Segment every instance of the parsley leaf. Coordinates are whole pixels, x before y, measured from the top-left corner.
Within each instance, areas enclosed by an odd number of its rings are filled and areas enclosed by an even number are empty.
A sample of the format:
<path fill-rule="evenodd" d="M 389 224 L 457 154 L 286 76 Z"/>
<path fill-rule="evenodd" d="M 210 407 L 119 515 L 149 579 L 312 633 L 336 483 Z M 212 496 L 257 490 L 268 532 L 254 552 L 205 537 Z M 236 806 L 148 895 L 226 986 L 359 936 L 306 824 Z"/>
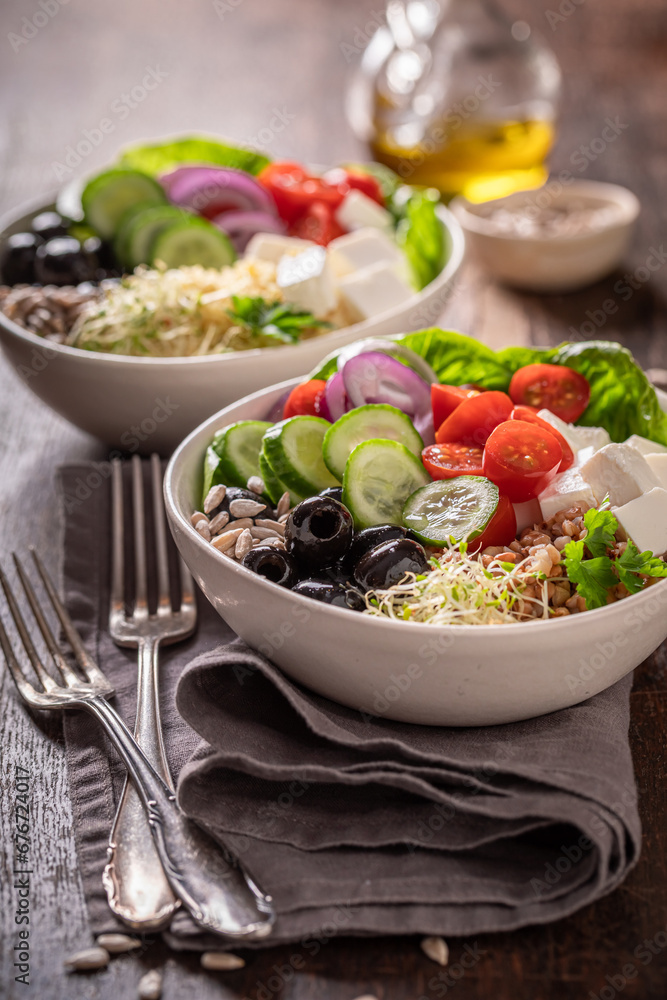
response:
<path fill-rule="evenodd" d="M 577 592 L 584 598 L 588 609 L 605 606 L 607 602 L 608 591 L 612 587 L 616 586 L 619 581 L 612 568 L 612 560 L 605 555 L 600 556 L 590 559 L 584 559 L 584 540 L 568 542 L 563 551 L 564 559 L 569 579 L 577 585 Z"/>
<path fill-rule="evenodd" d="M 286 343 L 294 343 L 298 341 L 303 331 L 309 329 L 331 327 L 328 322 L 317 319 L 313 314 L 299 309 L 291 303 L 277 302 L 269 302 L 260 297 L 242 296 L 232 296 L 233 309 L 227 310 L 228 316 L 238 324 L 247 328 L 252 334 L 276 339 Z"/>
<path fill-rule="evenodd" d="M 644 587 L 645 581 L 641 579 L 641 575 L 652 577 L 667 577 L 667 564 L 662 560 L 648 551 L 641 553 L 632 541 L 628 541 L 626 549 L 614 563 L 620 580 L 631 593 L 636 593 Z"/>
<path fill-rule="evenodd" d="M 608 548 L 613 548 L 615 541 L 615 533 L 618 528 L 618 522 L 610 510 L 597 510 L 591 507 L 584 515 L 584 524 L 587 529 L 587 534 L 585 538 L 585 545 L 593 557 L 606 556 Z"/>

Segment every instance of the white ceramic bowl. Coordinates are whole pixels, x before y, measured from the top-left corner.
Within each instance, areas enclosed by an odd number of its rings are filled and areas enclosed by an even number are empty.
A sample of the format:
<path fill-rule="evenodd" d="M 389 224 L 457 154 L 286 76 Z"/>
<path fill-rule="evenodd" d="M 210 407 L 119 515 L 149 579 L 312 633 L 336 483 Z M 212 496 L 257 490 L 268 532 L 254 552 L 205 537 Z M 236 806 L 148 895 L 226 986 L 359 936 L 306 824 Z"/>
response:
<path fill-rule="evenodd" d="M 401 333 L 435 324 L 450 295 L 464 255 L 465 239 L 457 220 L 442 206 L 438 210 L 449 246 L 449 259 L 440 276 L 399 308 L 388 310 L 377 317 L 293 346 L 253 350 L 211 357 L 151 359 L 98 353 L 50 343 L 10 321 L 0 311 L 0 342 L 8 359 L 29 388 L 49 406 L 77 426 L 123 451 L 167 454 L 204 419 L 235 400 L 275 382 L 306 374 L 328 353 L 362 337 Z M 24 230 L 35 213 L 54 206 L 41 204 L 0 225 L 0 243 L 7 235 Z"/>
<path fill-rule="evenodd" d="M 251 395 L 208 419 L 181 444 L 170 461 L 165 478 L 165 500 L 170 527 L 181 554 L 208 600 L 242 639 L 278 664 L 288 676 L 314 691 L 361 712 L 412 723 L 453 726 L 478 726 L 518 721 L 574 705 L 609 687 L 643 661 L 667 636 L 667 579 L 617 604 L 564 619 L 497 626 L 437 626 L 382 620 L 323 604 L 272 584 L 216 551 L 190 526 L 190 514 L 200 506 L 203 455 L 215 431 L 239 419 L 264 419 L 293 381 Z"/>
<path fill-rule="evenodd" d="M 593 181 L 574 181 L 566 185 L 554 180 L 541 189 L 517 193 L 479 206 L 459 197 L 451 205 L 452 212 L 462 224 L 470 247 L 478 260 L 499 279 L 516 287 L 539 292 L 565 292 L 584 287 L 604 277 L 620 264 L 628 248 L 633 227 L 640 210 L 640 203 L 634 194 L 627 189 L 616 185 Z M 512 208 L 530 206 L 536 213 L 541 207 L 558 208 L 574 199 L 592 207 L 612 204 L 617 210 L 617 221 L 600 230 L 579 235 L 542 237 L 499 233 L 485 214 L 494 207 Z"/>

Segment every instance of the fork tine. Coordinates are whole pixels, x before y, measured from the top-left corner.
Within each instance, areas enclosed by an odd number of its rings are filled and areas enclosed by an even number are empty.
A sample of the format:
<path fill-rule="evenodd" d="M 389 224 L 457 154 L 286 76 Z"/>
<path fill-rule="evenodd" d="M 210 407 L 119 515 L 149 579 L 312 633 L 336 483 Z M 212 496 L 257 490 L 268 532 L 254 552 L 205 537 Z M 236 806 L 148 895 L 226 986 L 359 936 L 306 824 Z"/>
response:
<path fill-rule="evenodd" d="M 144 496 L 141 458 L 135 454 L 132 458 L 132 483 L 133 505 L 135 565 L 135 602 L 134 613 L 135 619 L 146 619 L 148 615 L 145 524 Z"/>
<path fill-rule="evenodd" d="M 33 686 L 24 675 L 16 658 L 8 635 L 0 617 L 0 644 L 8 667 L 11 675 L 23 699 L 29 703 L 34 703 L 38 697 L 38 693 Z"/>
<path fill-rule="evenodd" d="M 13 558 L 19 578 L 35 619 L 49 651 L 57 668 L 66 684 L 70 686 L 81 683 L 80 679 L 75 673 L 61 654 L 50 626 L 42 611 L 33 588 L 16 553 L 13 553 Z"/>
<path fill-rule="evenodd" d="M 69 643 L 73 651 L 77 662 L 90 682 L 104 689 L 107 696 L 113 693 L 113 687 L 89 655 L 64 606 L 61 601 L 53 584 L 44 566 L 35 549 L 31 547 L 30 552 L 50 600 Z"/>
<path fill-rule="evenodd" d="M 2 568 L 0 566 L 0 582 L 6 598 L 9 609 L 24 647 L 37 676 L 42 684 L 45 691 L 50 692 L 55 690 L 58 686 L 45 669 L 42 664 L 15 599 L 13 592 Z"/>
<path fill-rule="evenodd" d="M 162 470 L 159 456 L 153 452 L 151 459 L 152 494 L 155 536 L 158 594 L 158 613 L 162 611 L 171 612 L 171 603 L 164 504 L 162 494 Z"/>
<path fill-rule="evenodd" d="M 124 616 L 125 610 L 124 549 L 123 483 L 122 462 L 116 457 L 112 462 L 112 573 L 111 578 L 110 613 Z"/>

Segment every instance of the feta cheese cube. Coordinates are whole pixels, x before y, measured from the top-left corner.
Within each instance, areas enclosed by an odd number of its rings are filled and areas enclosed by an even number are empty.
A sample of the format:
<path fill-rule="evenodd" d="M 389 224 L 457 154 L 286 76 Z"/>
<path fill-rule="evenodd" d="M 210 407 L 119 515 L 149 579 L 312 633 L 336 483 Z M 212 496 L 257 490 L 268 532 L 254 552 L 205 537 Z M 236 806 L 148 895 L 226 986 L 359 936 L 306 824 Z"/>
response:
<path fill-rule="evenodd" d="M 612 512 L 625 533 L 642 552 L 648 550 L 659 556 L 667 553 L 667 490 L 657 487 L 621 506 L 612 508 Z"/>
<path fill-rule="evenodd" d="M 385 262 L 407 270 L 407 259 L 392 238 L 380 229 L 369 227 L 365 227 L 334 239 L 327 247 L 333 269 L 337 275 L 342 276 L 375 264 Z"/>
<path fill-rule="evenodd" d="M 521 533 L 527 527 L 532 528 L 543 520 L 543 516 L 541 510 L 540 505 L 537 499 L 532 499 L 525 502 L 513 504 L 515 514 L 517 523 L 517 533 Z"/>
<path fill-rule="evenodd" d="M 383 230 L 390 230 L 392 226 L 392 216 L 388 211 L 358 189 L 351 189 L 335 213 L 335 218 L 344 229 L 354 231 L 366 227 L 371 227 Z"/>
<path fill-rule="evenodd" d="M 657 477 L 660 482 L 661 487 L 667 489 L 667 453 L 661 452 L 659 453 L 649 453 L 644 456 L 648 464 Z"/>
<path fill-rule="evenodd" d="M 566 422 L 547 409 L 542 409 L 537 412 L 540 417 L 549 423 L 564 436 L 568 443 L 575 453 L 579 450 L 591 447 L 597 451 L 611 442 L 610 436 L 604 428 L 576 426 Z"/>
<path fill-rule="evenodd" d="M 339 291 L 344 305 L 353 321 L 360 321 L 401 305 L 416 293 L 400 276 L 393 265 L 381 262 L 341 278 L 339 282 Z"/>
<path fill-rule="evenodd" d="M 337 306 L 337 294 L 332 271 L 325 248 L 313 244 L 310 248 L 294 256 L 284 256 L 279 259 L 277 270 L 277 282 L 282 291 L 286 301 L 290 302 L 318 317 L 325 316 Z"/>
<path fill-rule="evenodd" d="M 560 511 L 575 506 L 580 506 L 586 509 L 596 505 L 596 498 L 589 484 L 583 477 L 580 470 L 575 467 L 571 468 L 557 475 L 538 498 L 543 520 L 547 520 Z"/>
<path fill-rule="evenodd" d="M 612 505 L 620 507 L 637 498 L 642 494 L 660 486 L 658 478 L 642 455 L 634 448 L 626 444 L 611 443 L 593 455 L 580 469 L 581 475 L 590 485 L 597 503 L 601 503 L 608 493 Z"/>
<path fill-rule="evenodd" d="M 629 446 L 633 447 L 643 455 L 659 453 L 663 453 L 667 454 L 667 447 L 661 445 L 637 434 L 633 434 L 624 443 Z"/>
<path fill-rule="evenodd" d="M 282 256 L 286 255 L 293 256 L 315 245 L 312 241 L 283 236 L 272 233 L 257 233 L 249 240 L 243 256 L 265 260 L 277 264 Z"/>
<path fill-rule="evenodd" d="M 592 457 L 596 450 L 593 446 L 589 446 L 584 448 L 580 448 L 576 455 L 576 464 L 579 468 Z"/>

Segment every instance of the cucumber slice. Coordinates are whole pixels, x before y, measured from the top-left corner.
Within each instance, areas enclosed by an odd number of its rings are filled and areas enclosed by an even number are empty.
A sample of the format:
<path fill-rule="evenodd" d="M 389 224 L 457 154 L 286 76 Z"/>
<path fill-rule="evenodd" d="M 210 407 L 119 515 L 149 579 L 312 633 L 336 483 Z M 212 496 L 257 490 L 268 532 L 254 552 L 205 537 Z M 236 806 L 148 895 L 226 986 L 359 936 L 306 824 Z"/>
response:
<path fill-rule="evenodd" d="M 219 473 L 219 467 L 220 459 L 211 446 L 206 449 L 203 472 L 203 480 L 202 505 L 211 487 L 218 484 L 224 484 L 224 480 Z"/>
<path fill-rule="evenodd" d="M 300 496 L 289 490 L 277 477 L 271 467 L 263 449 L 259 456 L 259 464 L 260 474 L 265 484 L 265 492 L 273 504 L 277 504 L 281 496 L 287 491 L 290 497 L 290 505 L 294 506 L 306 497 Z"/>
<path fill-rule="evenodd" d="M 151 246 L 159 233 L 171 224 L 182 219 L 184 215 L 184 210 L 172 205 L 148 205 L 144 203 L 127 210 L 120 222 L 114 244 L 115 253 L 123 266 L 132 271 L 137 265 L 149 263 Z"/>
<path fill-rule="evenodd" d="M 376 439 L 359 444 L 348 458 L 343 480 L 343 502 L 353 514 L 356 529 L 361 529 L 380 524 L 402 524 L 403 507 L 408 497 L 416 490 L 431 481 L 421 462 L 404 444 L 391 440 Z"/>
<path fill-rule="evenodd" d="M 424 446 L 423 441 L 407 415 L 397 408 L 387 404 L 371 404 L 358 407 L 342 416 L 330 427 L 325 436 L 323 444 L 323 456 L 326 466 L 338 479 L 342 481 L 348 457 L 358 444 L 371 439 L 388 439 L 398 441 L 419 457 Z"/>
<path fill-rule="evenodd" d="M 264 433 L 272 426 L 270 422 L 249 420 L 237 422 L 225 428 L 216 434 L 210 446 L 219 458 L 218 473 L 223 477 L 220 481 L 226 485 L 247 488 L 247 482 L 250 477 L 260 475 L 259 458 Z"/>
<path fill-rule="evenodd" d="M 316 416 L 300 415 L 284 420 L 274 425 L 265 433 L 263 441 L 263 450 L 276 476 L 291 490 L 305 498 L 316 494 L 326 487 L 339 485 L 339 481 L 335 479 L 325 465 L 322 456 L 322 445 L 324 437 L 330 425 L 328 421 Z"/>
<path fill-rule="evenodd" d="M 121 219 L 129 207 L 142 203 L 167 204 L 167 198 L 163 188 L 155 179 L 138 171 L 127 169 L 113 169 L 98 175 L 87 183 L 81 195 L 81 200 L 86 222 L 93 227 L 100 237 L 107 240 L 113 239 Z"/>
<path fill-rule="evenodd" d="M 214 268 L 221 268 L 234 262 L 236 254 L 228 236 L 208 221 L 200 217 L 192 215 L 180 219 L 159 232 L 150 247 L 150 264 L 160 261 L 170 268 L 193 265 Z"/>
<path fill-rule="evenodd" d="M 452 479 L 435 481 L 416 491 L 407 499 L 403 511 L 403 524 L 408 528 L 424 543 L 443 547 L 452 539 L 456 543 L 466 540 L 471 541 L 482 533 L 496 512 L 499 501 L 499 488 L 486 478 L 477 476 L 460 476 Z"/>

